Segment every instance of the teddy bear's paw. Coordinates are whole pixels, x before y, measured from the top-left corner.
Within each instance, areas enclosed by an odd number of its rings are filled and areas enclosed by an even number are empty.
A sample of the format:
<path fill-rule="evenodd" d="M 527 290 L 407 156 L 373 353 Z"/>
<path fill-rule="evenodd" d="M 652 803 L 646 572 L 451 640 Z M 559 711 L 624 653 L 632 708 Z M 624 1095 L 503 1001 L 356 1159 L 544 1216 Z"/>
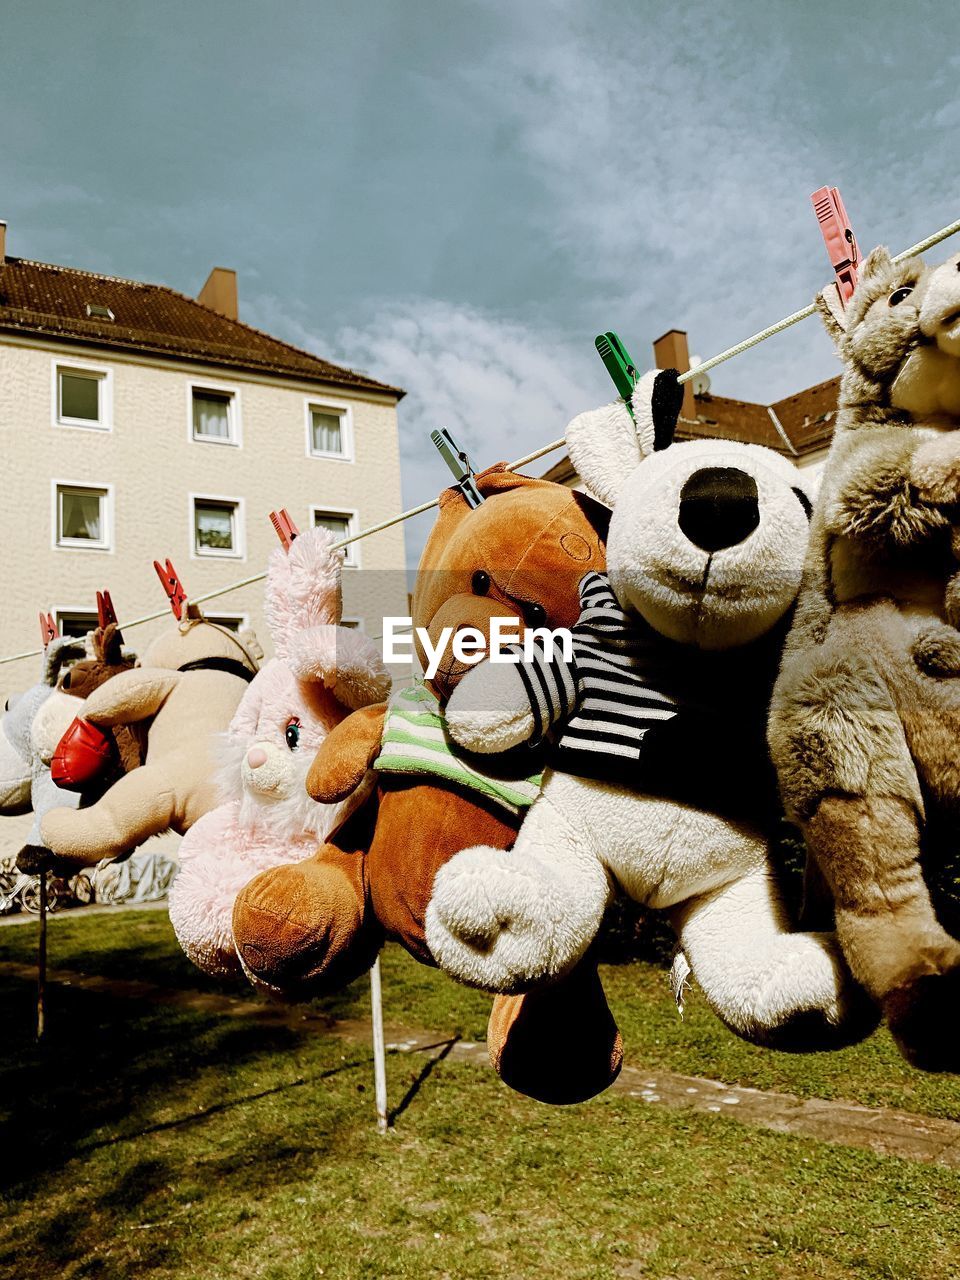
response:
<path fill-rule="evenodd" d="M 934 1072 L 960 1072 L 960 1039 L 956 1034 L 956 1016 L 960 1001 L 960 968 L 953 968 L 944 973 L 924 975 L 888 993 L 883 1002 L 883 1011 L 891 1031 L 905 1059 L 918 1069 Z"/>
<path fill-rule="evenodd" d="M 926 674 L 934 678 L 948 678 L 960 676 L 960 632 L 952 625 L 938 623 L 923 627 L 918 633 L 912 644 L 911 654 L 917 667 Z"/>
<path fill-rule="evenodd" d="M 557 924 L 559 913 L 546 874 L 530 859 L 521 859 L 517 853 L 481 847 L 462 851 L 437 873 L 426 918 L 426 939 L 437 963 L 459 981 L 493 992 L 511 993 L 523 990 L 562 971 L 556 960 L 561 939 Z"/>
<path fill-rule="evenodd" d="M 858 1042 L 875 1029 L 880 1018 L 876 1007 L 852 977 L 833 935 L 799 933 L 779 936 L 754 975 L 749 992 L 744 991 L 745 998 L 732 1004 L 733 1017 L 724 1018 L 734 1030 L 753 1042 L 785 1052 L 810 1052 L 827 1050 Z"/>

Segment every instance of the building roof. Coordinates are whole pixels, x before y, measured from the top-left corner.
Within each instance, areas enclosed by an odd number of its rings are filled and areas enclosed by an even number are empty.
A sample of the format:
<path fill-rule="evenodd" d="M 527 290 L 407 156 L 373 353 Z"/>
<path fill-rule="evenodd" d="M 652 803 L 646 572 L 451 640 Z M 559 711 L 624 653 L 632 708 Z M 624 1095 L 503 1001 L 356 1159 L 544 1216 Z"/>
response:
<path fill-rule="evenodd" d="M 680 418 L 676 432 L 676 439 L 719 438 L 763 445 L 797 461 L 827 448 L 832 437 L 836 415 L 840 378 L 833 378 L 769 405 L 706 394 L 695 397 L 696 419 Z M 543 475 L 544 479 L 566 484 L 576 482 L 576 472 L 566 454 Z"/>
<path fill-rule="evenodd" d="M 0 332 L 20 333 L 67 343 L 76 343 L 226 367 L 300 381 L 318 382 L 402 398 L 404 391 L 356 371 L 335 364 L 279 340 L 237 320 L 230 319 L 198 301 L 165 286 L 133 281 L 9 256 L 0 263 Z M 114 319 L 88 314 L 88 306 L 109 308 Z"/>
<path fill-rule="evenodd" d="M 716 437 L 764 445 L 796 460 L 828 447 L 833 432 L 839 389 L 839 377 L 816 385 L 769 405 L 706 394 L 695 397 L 696 421 L 681 417 L 676 432 L 678 439 Z"/>

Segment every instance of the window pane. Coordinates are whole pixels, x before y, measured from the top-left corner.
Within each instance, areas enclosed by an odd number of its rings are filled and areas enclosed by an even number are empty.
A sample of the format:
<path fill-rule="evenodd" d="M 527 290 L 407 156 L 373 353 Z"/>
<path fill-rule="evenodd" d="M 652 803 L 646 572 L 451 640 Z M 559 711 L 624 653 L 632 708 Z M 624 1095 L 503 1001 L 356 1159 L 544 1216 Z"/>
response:
<path fill-rule="evenodd" d="M 337 410 L 316 408 L 311 410 L 312 428 L 312 451 L 317 452 L 339 454 L 343 452 L 342 433 L 342 414 Z"/>
<path fill-rule="evenodd" d="M 60 417 L 80 419 L 94 422 L 99 421 L 99 388 L 100 378 L 72 371 L 60 370 Z"/>
<path fill-rule="evenodd" d="M 229 409 L 231 398 L 229 394 L 194 390 L 193 395 L 193 426 L 195 436 L 219 439 L 230 439 Z"/>
<path fill-rule="evenodd" d="M 244 623 L 242 617 L 229 617 L 206 614 L 208 620 L 223 628 L 235 633 L 239 632 Z"/>
<path fill-rule="evenodd" d="M 102 502 L 103 496 L 102 491 L 60 490 L 60 537 L 66 539 L 103 541 Z"/>
<path fill-rule="evenodd" d="M 197 549 L 234 550 L 233 526 L 235 506 L 226 504 L 202 503 L 197 502 L 195 511 L 196 539 Z"/>
<path fill-rule="evenodd" d="M 316 512 L 314 516 L 314 527 L 321 527 L 330 530 L 335 536 L 338 541 L 348 536 L 350 524 L 350 517 L 331 513 Z"/>
<path fill-rule="evenodd" d="M 65 613 L 57 611 L 57 622 L 60 635 L 81 638 L 85 637 L 87 633 L 97 628 L 98 624 L 98 616 L 94 613 Z"/>

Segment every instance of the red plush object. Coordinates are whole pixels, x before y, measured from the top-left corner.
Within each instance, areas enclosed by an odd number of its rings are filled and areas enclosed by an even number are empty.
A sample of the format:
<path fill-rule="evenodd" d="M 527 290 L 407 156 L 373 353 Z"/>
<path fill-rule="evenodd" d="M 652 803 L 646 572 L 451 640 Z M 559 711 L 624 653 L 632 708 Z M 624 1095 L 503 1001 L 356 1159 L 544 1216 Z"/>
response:
<path fill-rule="evenodd" d="M 54 783 L 59 787 L 69 791 L 82 791 L 114 763 L 114 750 L 111 738 L 90 722 L 78 716 L 73 721 L 61 739 L 51 761 L 51 776 Z"/>

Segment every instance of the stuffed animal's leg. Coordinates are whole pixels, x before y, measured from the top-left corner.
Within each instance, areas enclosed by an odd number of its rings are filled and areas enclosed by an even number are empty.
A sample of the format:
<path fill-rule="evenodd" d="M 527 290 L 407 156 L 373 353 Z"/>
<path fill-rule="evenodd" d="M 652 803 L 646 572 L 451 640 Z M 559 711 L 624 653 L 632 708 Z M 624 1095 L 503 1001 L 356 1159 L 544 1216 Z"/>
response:
<path fill-rule="evenodd" d="M 364 874 L 365 855 L 327 843 L 311 858 L 266 870 L 248 882 L 238 894 L 233 908 L 232 923 L 235 947 L 247 976 L 257 985 L 292 998 L 306 998 L 343 987 L 370 968 L 383 941 L 382 931 L 370 908 Z"/>
<path fill-rule="evenodd" d="M 42 819 L 41 832 L 44 843 L 56 854 L 78 866 L 93 866 L 103 859 L 117 859 L 129 854 L 146 839 L 169 828 L 175 816 L 176 798 L 163 773 L 146 765 L 123 776 L 92 806 L 75 810 L 60 808 L 51 810 Z"/>
<path fill-rule="evenodd" d="M 606 1089 L 616 1079 L 622 1064 L 622 1039 L 609 1007 L 595 965 L 588 956 L 565 978 L 525 995 L 496 997 L 489 1019 L 487 1041 L 490 1060 L 501 1079 L 511 1088 L 548 1104 L 569 1104 L 584 1101 Z"/>
<path fill-rule="evenodd" d="M 826 933 L 792 933 L 771 868 L 763 861 L 742 876 L 691 899 L 671 911 L 671 918 L 696 980 L 714 1011 L 733 1031 L 747 1039 L 781 1049 L 808 1050 L 835 1047 L 864 1037 L 878 1021 L 872 1005 L 853 980 L 834 936 Z"/>
<path fill-rule="evenodd" d="M 914 806 L 894 797 L 826 795 L 804 828 L 809 847 L 826 875 L 835 899 L 837 932 L 853 973 L 881 1006 L 904 1055 L 915 1065 L 930 1070 L 960 1070 L 960 1041 L 949 1028 L 960 997 L 960 943 L 939 924 L 919 864 L 919 836 Z"/>
<path fill-rule="evenodd" d="M 461 851 L 437 873 L 426 920 L 426 939 L 436 961 L 450 974 L 466 984 L 497 992 L 518 992 L 567 973 L 582 956 L 594 938 L 611 894 L 610 880 L 587 835 L 578 830 L 555 800 L 552 783 L 564 780 L 551 778 L 526 816 L 512 851 L 479 846 Z"/>

